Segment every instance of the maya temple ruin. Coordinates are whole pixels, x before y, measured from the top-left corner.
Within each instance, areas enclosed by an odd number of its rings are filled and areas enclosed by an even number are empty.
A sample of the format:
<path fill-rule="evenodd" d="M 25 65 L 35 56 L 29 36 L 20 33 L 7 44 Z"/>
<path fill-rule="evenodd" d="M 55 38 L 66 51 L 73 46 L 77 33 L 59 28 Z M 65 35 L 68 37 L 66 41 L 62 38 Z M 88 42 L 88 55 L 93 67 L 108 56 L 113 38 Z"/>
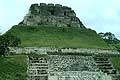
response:
<path fill-rule="evenodd" d="M 33 4 L 31 5 L 28 13 L 24 18 L 24 19 L 21 23 L 22 25 L 33 26 L 43 25 L 46 26 L 51 26 L 64 27 L 62 26 L 66 27 L 70 27 L 73 26 L 83 28 L 85 28 L 81 22 L 77 16 L 76 18 L 76 14 L 70 7 L 64 6 L 63 6 L 59 4 L 53 5 L 55 4 L 49 4 L 42 3 L 38 4 Z"/>
<path fill-rule="evenodd" d="M 27 61 L 28 66 L 27 69 L 27 80 L 120 80 L 120 74 L 118 70 L 114 67 L 110 60 L 110 57 L 113 56 L 120 56 L 120 54 L 118 51 L 109 49 L 104 49 L 76 48 L 48 47 L 11 47 L 10 49 L 10 53 L 13 54 L 21 54 L 23 53 L 28 55 L 27 58 L 28 58 Z M 70 7 L 59 5 L 61 4 L 49 4 L 41 3 L 39 4 L 32 4 L 30 7 L 28 14 L 25 16 L 23 21 L 19 23 L 19 25 L 26 26 L 38 26 L 43 25 L 45 28 L 45 26 L 68 27 L 74 26 L 78 28 L 84 28 L 85 30 L 85 27 L 76 15 L 76 13 Z"/>
<path fill-rule="evenodd" d="M 112 56 L 120 56 L 120 54 L 119 52 L 114 50 L 100 49 L 94 49 L 76 48 L 77 49 L 71 48 L 59 48 L 41 47 L 26 47 L 22 48 L 13 48 L 9 49 L 12 51 L 9 53 L 22 54 L 20 53 L 29 54 L 28 59 L 28 68 L 27 72 L 28 76 L 27 79 L 30 80 L 119 80 L 119 73 L 117 69 L 113 66 L 109 58 Z"/>

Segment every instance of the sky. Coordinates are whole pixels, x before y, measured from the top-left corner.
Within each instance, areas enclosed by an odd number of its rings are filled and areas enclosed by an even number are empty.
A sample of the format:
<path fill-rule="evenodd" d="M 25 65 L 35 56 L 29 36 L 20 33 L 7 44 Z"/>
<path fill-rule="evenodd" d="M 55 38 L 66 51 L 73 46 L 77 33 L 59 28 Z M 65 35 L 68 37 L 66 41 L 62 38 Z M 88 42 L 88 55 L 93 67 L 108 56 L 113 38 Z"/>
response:
<path fill-rule="evenodd" d="M 4 32 L 8 30 L 14 25 L 16 25 L 23 20 L 24 17 L 28 12 L 30 5 L 34 3 L 46 3 L 61 4 L 65 6 L 69 6 L 70 7 L 75 11 L 77 16 L 87 28 L 90 28 L 97 31 L 98 33 L 101 32 L 111 32 L 115 34 L 117 38 L 119 38 L 120 40 L 120 0 L 1 0 L 0 3 L 0 32 Z"/>

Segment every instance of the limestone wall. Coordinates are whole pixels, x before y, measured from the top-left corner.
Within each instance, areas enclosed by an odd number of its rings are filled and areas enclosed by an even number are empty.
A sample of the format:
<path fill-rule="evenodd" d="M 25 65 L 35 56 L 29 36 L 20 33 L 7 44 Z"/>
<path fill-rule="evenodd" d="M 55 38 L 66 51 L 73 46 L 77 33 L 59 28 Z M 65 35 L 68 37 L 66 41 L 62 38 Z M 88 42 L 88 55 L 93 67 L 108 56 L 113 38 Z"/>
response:
<path fill-rule="evenodd" d="M 37 52 L 34 52 L 34 55 L 28 55 L 28 71 L 27 69 L 28 76 L 28 80 L 112 80 L 110 75 L 103 71 L 102 73 L 102 71 L 96 62 L 98 60 L 102 60 L 103 62 L 108 59 L 107 58 L 99 56 L 99 57 L 91 55 L 81 55 L 74 53 L 76 54 L 69 54 L 63 53 L 61 49 L 55 48 L 47 48 L 43 47 L 39 48 L 31 47 L 25 47 L 27 48 L 23 48 L 25 52 L 26 51 L 28 50 L 28 52 L 33 53 L 33 52 L 30 51 L 35 51 Z M 109 67 L 104 65 L 101 67 Z M 18 51 L 22 51 L 22 49 L 18 49 L 20 50 Z M 109 62 L 108 60 L 108 64 L 109 66 Z M 110 72 L 113 70 L 110 68 L 111 69 Z M 18 50 L 17 47 L 16 50 Z M 54 54 L 57 53 L 59 54 Z M 40 50 L 38 51 L 36 50 Z M 44 53 L 45 52 L 47 53 Z"/>
<path fill-rule="evenodd" d="M 92 56 L 88 56 L 74 55 L 36 55 L 38 56 L 29 55 L 28 58 L 28 69 L 27 74 L 28 72 L 28 78 L 26 79 L 31 80 L 112 80 L 110 75 L 108 75 L 100 71 L 97 67 Z"/>
<path fill-rule="evenodd" d="M 45 52 L 55 52 L 70 53 L 77 53 L 82 54 L 80 53 L 89 54 L 103 54 L 108 55 L 106 54 L 110 55 L 108 54 L 113 55 L 120 55 L 120 53 L 119 52 L 115 50 L 103 49 L 94 49 L 80 48 L 73 48 L 75 49 L 71 48 L 58 48 L 52 47 L 54 48 L 50 47 L 10 47 L 10 53 L 17 54 L 22 54 L 20 53 L 28 54 L 32 53 L 43 54 L 48 54 Z"/>
<path fill-rule="evenodd" d="M 28 59 L 28 71 L 27 69 L 28 76 L 27 80 L 48 80 L 48 63 L 47 56 L 36 56 L 38 57 L 29 56 Z"/>
<path fill-rule="evenodd" d="M 93 56 L 87 56 L 73 55 L 49 55 L 48 60 L 49 58 L 48 63 L 49 67 L 49 71 L 59 71 L 57 72 L 64 71 L 98 71 L 99 69 L 98 70 L 97 66 L 94 61 L 92 57 Z"/>
<path fill-rule="evenodd" d="M 101 72 L 96 72 L 82 71 L 67 71 L 65 72 L 53 72 L 49 73 L 48 80 L 112 80 L 110 76 Z"/>
<path fill-rule="evenodd" d="M 73 11 L 70 7 L 59 5 L 61 4 L 49 4 L 42 3 L 38 4 L 33 4 L 31 5 L 29 11 L 33 14 L 37 14 L 35 15 L 39 14 L 45 16 L 52 16 L 50 15 L 59 16 L 69 16 L 76 17 L 76 15 L 74 11 L 74 9 Z"/>
<path fill-rule="evenodd" d="M 69 7 L 60 5 L 61 4 L 57 4 L 53 5 L 55 4 L 49 4 L 42 3 L 38 4 L 32 4 L 27 15 L 25 16 L 23 21 L 21 25 L 33 26 L 37 26 L 41 25 L 44 26 L 48 26 L 63 27 L 74 27 L 85 28 L 81 21 L 80 21 L 78 17 L 76 17 L 76 13 Z"/>

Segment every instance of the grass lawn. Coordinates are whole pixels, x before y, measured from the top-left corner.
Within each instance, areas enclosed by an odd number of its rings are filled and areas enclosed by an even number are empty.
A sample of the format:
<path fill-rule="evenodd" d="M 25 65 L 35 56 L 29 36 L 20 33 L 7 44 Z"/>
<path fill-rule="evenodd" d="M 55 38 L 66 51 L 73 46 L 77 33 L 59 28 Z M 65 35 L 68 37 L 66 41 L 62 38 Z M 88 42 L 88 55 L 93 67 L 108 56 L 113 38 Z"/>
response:
<path fill-rule="evenodd" d="M 116 69 L 118 69 L 119 73 L 120 71 L 120 57 L 111 57 L 111 61 Z"/>
<path fill-rule="evenodd" d="M 94 30 L 87 29 L 83 29 L 71 27 L 70 28 L 58 27 L 46 26 L 48 27 L 44 26 L 22 26 L 16 25 L 18 26 L 14 26 L 7 32 L 9 35 L 9 32 L 18 37 L 21 39 L 21 45 L 19 46 L 33 46 L 31 47 L 35 46 L 42 47 L 40 46 L 45 47 L 71 47 L 80 48 L 78 47 L 87 48 L 109 48 L 107 44 L 100 38 Z"/>
<path fill-rule="evenodd" d="M 12 56 L 0 57 L 0 80 L 25 80 L 27 68 L 27 56 L 25 55 L 10 55 Z"/>

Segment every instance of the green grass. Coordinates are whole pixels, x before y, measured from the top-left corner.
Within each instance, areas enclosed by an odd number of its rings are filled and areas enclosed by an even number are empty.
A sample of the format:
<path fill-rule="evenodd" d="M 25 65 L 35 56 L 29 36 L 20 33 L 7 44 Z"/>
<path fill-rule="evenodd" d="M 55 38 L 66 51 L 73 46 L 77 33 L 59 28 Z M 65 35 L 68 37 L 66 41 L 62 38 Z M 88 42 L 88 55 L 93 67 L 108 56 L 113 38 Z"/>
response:
<path fill-rule="evenodd" d="M 12 56 L 0 57 L 0 80 L 25 80 L 26 76 L 27 66 L 27 56 L 23 55 L 10 55 Z"/>
<path fill-rule="evenodd" d="M 111 61 L 115 68 L 118 69 L 119 73 L 120 71 L 120 57 L 111 57 Z"/>
<path fill-rule="evenodd" d="M 36 46 L 41 47 L 39 46 L 47 47 L 45 46 L 50 47 L 75 47 L 92 48 L 108 48 L 108 45 L 97 35 L 95 31 L 88 29 L 82 29 L 74 28 L 70 27 L 72 28 L 52 27 L 36 26 L 38 27 L 32 26 L 33 27 L 29 26 L 18 26 L 18 25 L 13 27 L 7 32 L 9 35 L 9 32 L 13 34 L 14 35 L 15 35 L 20 38 L 22 43 L 21 44 L 20 46 Z"/>

